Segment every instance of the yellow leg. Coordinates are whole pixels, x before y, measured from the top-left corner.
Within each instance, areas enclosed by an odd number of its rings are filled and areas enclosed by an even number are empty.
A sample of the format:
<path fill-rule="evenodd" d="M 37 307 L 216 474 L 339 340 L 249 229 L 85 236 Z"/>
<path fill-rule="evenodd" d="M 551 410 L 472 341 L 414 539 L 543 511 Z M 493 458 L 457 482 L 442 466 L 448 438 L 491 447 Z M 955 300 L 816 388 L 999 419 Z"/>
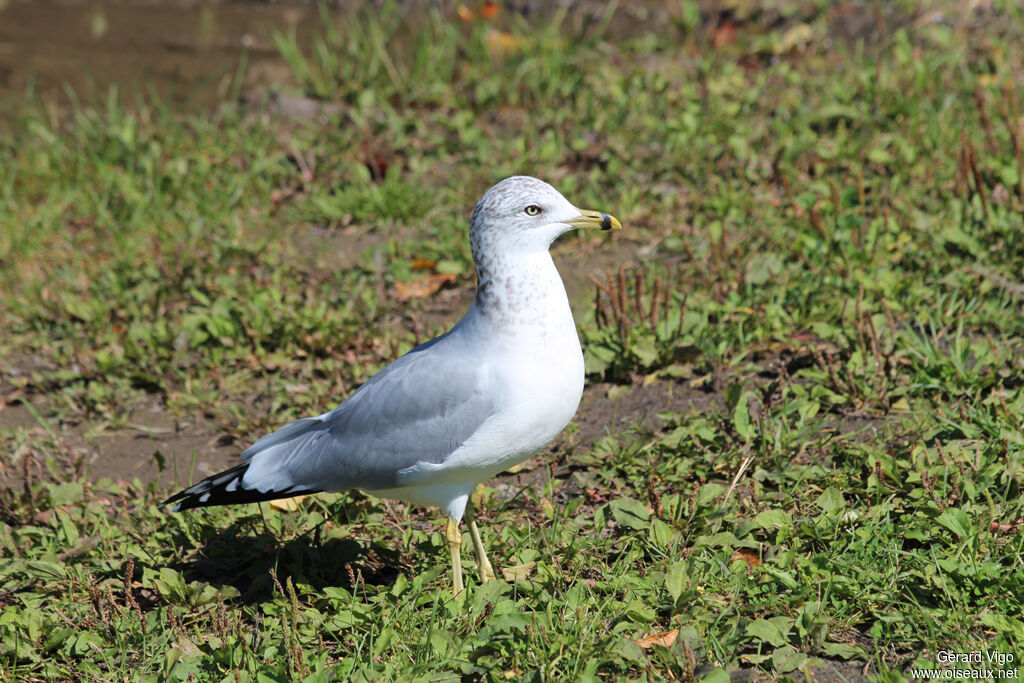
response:
<path fill-rule="evenodd" d="M 463 591 L 464 587 L 461 565 L 461 534 L 458 527 L 458 523 L 453 519 L 449 518 L 447 522 L 445 534 L 449 549 L 451 559 L 452 569 L 453 592 L 456 596 Z"/>
<path fill-rule="evenodd" d="M 486 554 L 475 518 L 471 499 L 467 504 L 465 516 L 467 520 L 481 578 L 481 583 L 496 578 L 493 568 Z"/>

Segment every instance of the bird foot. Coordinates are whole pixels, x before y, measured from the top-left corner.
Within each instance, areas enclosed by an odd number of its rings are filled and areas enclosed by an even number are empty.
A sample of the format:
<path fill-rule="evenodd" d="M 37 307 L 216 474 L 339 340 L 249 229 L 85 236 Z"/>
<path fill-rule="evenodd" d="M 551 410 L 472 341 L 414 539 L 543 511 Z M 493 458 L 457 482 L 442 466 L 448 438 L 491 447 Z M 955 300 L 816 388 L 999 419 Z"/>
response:
<path fill-rule="evenodd" d="M 458 596 L 464 589 L 464 587 L 461 564 L 461 533 L 455 520 L 449 518 L 446 527 L 445 534 L 451 558 L 452 570 L 453 594 Z"/>

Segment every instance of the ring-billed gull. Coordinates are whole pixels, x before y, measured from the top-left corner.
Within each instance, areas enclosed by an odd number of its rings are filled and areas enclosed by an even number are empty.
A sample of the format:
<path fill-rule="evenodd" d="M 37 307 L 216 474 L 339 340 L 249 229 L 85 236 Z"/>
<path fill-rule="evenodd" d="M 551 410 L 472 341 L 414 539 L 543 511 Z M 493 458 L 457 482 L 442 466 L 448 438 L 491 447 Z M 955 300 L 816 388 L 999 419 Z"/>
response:
<path fill-rule="evenodd" d="M 533 177 L 513 176 L 494 185 L 476 205 L 470 223 L 470 241 L 477 279 L 475 298 L 465 315 L 450 331 L 411 350 L 371 378 L 335 409 L 317 417 L 299 419 L 262 438 L 242 453 L 243 463 L 207 478 L 167 499 L 161 506 L 175 503 L 174 512 L 196 507 L 263 501 L 322 491 L 341 491 L 358 488 L 373 494 L 443 508 L 447 514 L 446 538 L 451 558 L 454 592 L 462 591 L 460 520 L 466 516 L 482 582 L 495 577 L 474 519 L 470 497 L 476 485 L 521 462 L 550 442 L 568 423 L 578 408 L 584 386 L 584 361 L 565 289 L 548 249 L 558 236 L 573 228 L 620 229 L 620 222 L 608 214 L 576 208 L 550 185 Z"/>

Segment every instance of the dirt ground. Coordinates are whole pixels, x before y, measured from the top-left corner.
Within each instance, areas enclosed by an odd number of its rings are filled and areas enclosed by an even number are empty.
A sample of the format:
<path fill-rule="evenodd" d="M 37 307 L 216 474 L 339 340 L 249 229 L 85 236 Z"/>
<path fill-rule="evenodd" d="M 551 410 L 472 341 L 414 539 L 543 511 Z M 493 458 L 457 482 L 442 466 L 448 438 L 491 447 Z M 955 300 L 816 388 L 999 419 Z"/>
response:
<path fill-rule="evenodd" d="M 316 1 L 266 2 L 255 0 L 224 0 L 216 3 L 193 0 L 99 0 L 87 3 L 62 0 L 0 0 L 0 104 L 31 90 L 61 107 L 69 104 L 65 84 L 87 103 L 90 91 L 99 99 L 113 83 L 126 92 L 157 93 L 168 103 L 188 108 L 213 106 L 230 96 L 249 96 L 292 84 L 291 74 L 271 42 L 272 31 L 295 29 L 301 42 L 319 17 Z M 667 24 L 665 2 L 644 1 L 619 5 L 609 28 L 616 35 L 630 35 Z M 573 6 L 566 23 L 586 25 L 600 21 L 608 4 L 595 0 L 560 3 Z M 502 2 L 505 11 L 527 15 L 551 10 L 543 3 L 521 0 Z M 413 13 L 438 3 L 422 0 L 400 0 L 399 5 Z M 234 82 L 239 60 L 244 57 L 246 63 L 242 82 Z M 342 11 L 349 3 L 338 0 L 326 4 Z M 307 115 L 305 103 L 297 102 L 298 114 Z M 455 2 L 440 2 L 454 13 Z"/>

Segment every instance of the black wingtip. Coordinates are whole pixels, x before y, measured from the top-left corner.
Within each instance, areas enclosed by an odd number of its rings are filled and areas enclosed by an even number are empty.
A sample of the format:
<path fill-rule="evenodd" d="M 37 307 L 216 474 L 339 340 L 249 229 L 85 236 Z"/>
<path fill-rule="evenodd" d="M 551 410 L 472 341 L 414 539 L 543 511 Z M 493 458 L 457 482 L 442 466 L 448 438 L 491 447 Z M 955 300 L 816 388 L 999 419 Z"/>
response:
<path fill-rule="evenodd" d="M 320 492 L 320 489 L 305 488 L 294 486 L 281 490 L 273 490 L 262 492 L 256 489 L 246 489 L 241 487 L 241 481 L 249 467 L 249 462 L 247 461 L 236 466 L 207 478 L 177 493 L 160 503 L 158 507 L 162 509 L 170 505 L 175 504 L 171 511 L 178 512 L 194 508 L 259 502 L 292 497 L 305 494 Z"/>

